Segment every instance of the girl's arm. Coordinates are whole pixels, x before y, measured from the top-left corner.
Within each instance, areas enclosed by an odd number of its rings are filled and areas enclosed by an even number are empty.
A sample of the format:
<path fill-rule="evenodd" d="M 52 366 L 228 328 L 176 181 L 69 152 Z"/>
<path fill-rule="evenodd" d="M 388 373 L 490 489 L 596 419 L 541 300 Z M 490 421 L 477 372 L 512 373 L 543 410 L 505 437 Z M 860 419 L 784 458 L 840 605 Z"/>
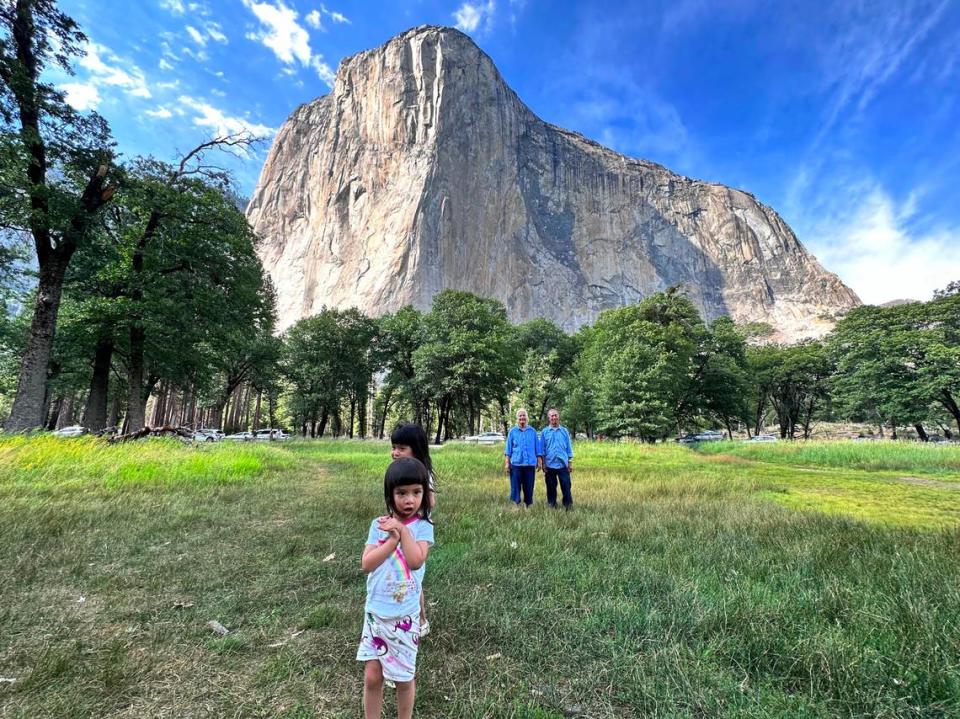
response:
<path fill-rule="evenodd" d="M 364 572 L 370 573 L 379 567 L 393 552 L 396 548 L 398 544 L 397 536 L 392 531 L 386 541 L 382 544 L 377 545 L 369 544 L 366 545 L 362 556 L 361 567 Z"/>
<path fill-rule="evenodd" d="M 408 566 L 412 570 L 420 569 L 426 561 L 429 549 L 429 543 L 425 541 L 419 541 L 415 540 L 408 527 L 404 525 L 400 532 L 400 545 Z"/>

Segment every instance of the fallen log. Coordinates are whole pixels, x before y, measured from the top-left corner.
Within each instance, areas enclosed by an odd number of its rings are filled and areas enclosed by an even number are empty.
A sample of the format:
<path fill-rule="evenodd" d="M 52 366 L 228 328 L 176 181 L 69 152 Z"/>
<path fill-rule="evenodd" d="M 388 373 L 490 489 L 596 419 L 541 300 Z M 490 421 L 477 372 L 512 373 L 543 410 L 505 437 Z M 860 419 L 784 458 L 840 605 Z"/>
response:
<path fill-rule="evenodd" d="M 108 439 L 108 443 L 120 443 L 129 441 L 142 439 L 146 437 L 169 436 L 176 436 L 188 439 L 193 439 L 194 433 L 192 429 L 167 425 L 155 427 L 145 427 L 135 432 L 112 437 Z"/>

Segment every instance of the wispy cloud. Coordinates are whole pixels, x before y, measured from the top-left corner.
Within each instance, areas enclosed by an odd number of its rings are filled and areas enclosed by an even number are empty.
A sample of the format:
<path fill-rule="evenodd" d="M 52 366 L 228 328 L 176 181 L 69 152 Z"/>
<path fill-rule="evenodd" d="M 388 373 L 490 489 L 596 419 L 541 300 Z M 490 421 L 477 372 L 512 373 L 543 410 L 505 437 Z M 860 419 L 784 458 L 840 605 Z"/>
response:
<path fill-rule="evenodd" d="M 916 3 L 900 3 L 892 5 L 882 13 L 876 13 L 869 9 L 852 6 L 851 15 L 845 18 L 844 25 L 852 29 L 835 37 L 831 45 L 823 49 L 820 54 L 825 89 L 828 95 L 821 121 L 813 142 L 814 147 L 819 146 L 841 121 L 849 122 L 864 112 L 880 91 L 896 74 L 937 24 L 950 4 L 950 0 L 942 0 L 932 8 Z"/>
<path fill-rule="evenodd" d="M 488 31 L 492 28 L 494 15 L 496 7 L 494 0 L 489 0 L 485 3 L 478 3 L 464 2 L 453 14 L 456 28 L 464 32 L 472 33 L 478 30 Z"/>
<path fill-rule="evenodd" d="M 173 117 L 173 113 L 170 109 L 161 106 L 153 110 L 147 110 L 144 114 L 150 117 L 158 119 L 168 119 Z"/>
<path fill-rule="evenodd" d="M 176 15 L 182 15 L 185 13 L 186 9 L 182 0 L 160 0 L 160 7 L 168 10 Z"/>
<path fill-rule="evenodd" d="M 77 60 L 78 69 L 86 72 L 86 78 L 60 84 L 61 88 L 66 94 L 67 101 L 77 110 L 95 110 L 105 98 L 107 88 L 117 88 L 126 96 L 146 99 L 152 96 L 143 71 L 134 63 L 118 56 L 106 46 L 89 41 L 85 47 L 86 54 Z"/>
<path fill-rule="evenodd" d="M 321 13 L 317 10 L 313 10 L 304 17 L 307 24 L 315 29 L 322 30 L 323 28 Z"/>
<path fill-rule="evenodd" d="M 312 54 L 309 44 L 309 33 L 297 22 L 298 13 L 279 0 L 276 5 L 266 2 L 255 2 L 251 0 L 243 0 L 245 6 L 252 11 L 261 23 L 260 29 L 247 35 L 248 39 L 259 42 L 271 50 L 282 63 L 289 64 L 299 61 L 304 66 L 309 64 Z"/>
<path fill-rule="evenodd" d="M 814 210 L 816 219 L 798 226 L 808 246 L 828 269 L 838 274 L 866 303 L 877 304 L 896 299 L 929 299 L 933 291 L 960 277 L 960 226 L 925 227 L 918 211 L 923 192 L 917 190 L 909 193 L 905 199 L 898 201 L 876 181 L 864 178 L 844 187 L 830 186 L 828 199 L 824 199 Z"/>
<path fill-rule="evenodd" d="M 253 12 L 263 26 L 256 32 L 248 33 L 247 38 L 260 43 L 269 48 L 280 61 L 289 66 L 296 64 L 313 69 L 328 86 L 333 87 L 335 74 L 329 64 L 325 62 L 322 55 L 314 53 L 310 47 L 308 31 L 298 22 L 298 13 L 293 9 L 285 5 L 282 0 L 278 0 L 276 5 L 269 2 L 256 2 L 252 0 L 243 0 L 245 6 Z"/>
<path fill-rule="evenodd" d="M 253 121 L 248 118 L 231 115 L 205 101 L 190 96 L 182 95 L 177 99 L 182 109 L 193 113 L 192 123 L 196 126 L 210 130 L 214 134 L 221 136 L 246 132 L 257 137 L 269 137 L 275 133 L 275 129 Z"/>
<path fill-rule="evenodd" d="M 101 100 L 97 87 L 93 84 L 89 83 L 64 83 L 60 87 L 66 94 L 66 100 L 74 109 L 80 111 L 95 110 L 98 106 Z"/>

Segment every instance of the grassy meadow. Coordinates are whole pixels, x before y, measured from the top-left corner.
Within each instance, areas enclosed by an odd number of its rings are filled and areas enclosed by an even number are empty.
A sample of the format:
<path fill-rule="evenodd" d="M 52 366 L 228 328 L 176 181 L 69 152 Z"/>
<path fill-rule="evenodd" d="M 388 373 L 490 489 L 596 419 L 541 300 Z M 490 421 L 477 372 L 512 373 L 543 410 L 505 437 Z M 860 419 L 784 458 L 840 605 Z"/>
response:
<path fill-rule="evenodd" d="M 428 562 L 426 589 L 432 633 L 423 641 L 418 668 L 417 717 L 551 719 L 565 717 L 960 717 L 960 449 L 874 443 L 744 445 L 725 443 L 702 448 L 579 442 L 571 513 L 546 509 L 541 474 L 537 476 L 537 504 L 529 511 L 510 511 L 500 448 L 449 444 L 433 453 L 438 476 L 437 543 Z M 327 441 L 187 446 L 172 440 L 109 446 L 96 440 L 5 437 L 0 449 L 0 717 L 360 717 L 361 667 L 355 660 L 365 586 L 359 562 L 367 526 L 382 510 L 382 477 L 389 445 L 373 442 Z M 231 629 L 221 637 L 206 626 L 212 619 Z"/>

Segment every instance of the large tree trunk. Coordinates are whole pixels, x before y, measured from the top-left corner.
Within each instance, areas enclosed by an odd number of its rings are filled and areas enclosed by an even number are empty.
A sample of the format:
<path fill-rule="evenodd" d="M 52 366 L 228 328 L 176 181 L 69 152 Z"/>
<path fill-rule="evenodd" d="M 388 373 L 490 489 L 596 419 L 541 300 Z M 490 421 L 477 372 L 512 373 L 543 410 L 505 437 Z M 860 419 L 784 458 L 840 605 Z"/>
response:
<path fill-rule="evenodd" d="M 928 441 L 928 436 L 922 424 L 917 423 L 913 425 L 916 431 L 917 431 L 918 437 L 921 441 L 926 442 Z"/>
<path fill-rule="evenodd" d="M 107 412 L 109 380 L 113 350 L 113 344 L 110 338 L 101 336 L 97 343 L 94 356 L 93 370 L 84 414 L 83 424 L 92 431 L 97 432 L 107 427 Z"/>
<path fill-rule="evenodd" d="M 947 390 L 945 389 L 941 391 L 941 403 L 954 418 L 957 424 L 959 431 L 960 429 L 960 408 L 952 394 Z"/>
<path fill-rule="evenodd" d="M 10 415 L 4 427 L 8 431 L 21 431 L 41 427 L 44 422 L 44 405 L 48 368 L 62 294 L 62 286 L 70 255 L 61 256 L 57 254 L 40 267 L 37 294 L 29 336 L 22 358 L 17 390 Z"/>
<path fill-rule="evenodd" d="M 133 433 L 143 429 L 145 404 L 142 399 L 145 372 L 144 363 L 145 330 L 135 321 L 130 328 L 130 347 L 128 365 L 128 392 L 126 433 Z"/>

